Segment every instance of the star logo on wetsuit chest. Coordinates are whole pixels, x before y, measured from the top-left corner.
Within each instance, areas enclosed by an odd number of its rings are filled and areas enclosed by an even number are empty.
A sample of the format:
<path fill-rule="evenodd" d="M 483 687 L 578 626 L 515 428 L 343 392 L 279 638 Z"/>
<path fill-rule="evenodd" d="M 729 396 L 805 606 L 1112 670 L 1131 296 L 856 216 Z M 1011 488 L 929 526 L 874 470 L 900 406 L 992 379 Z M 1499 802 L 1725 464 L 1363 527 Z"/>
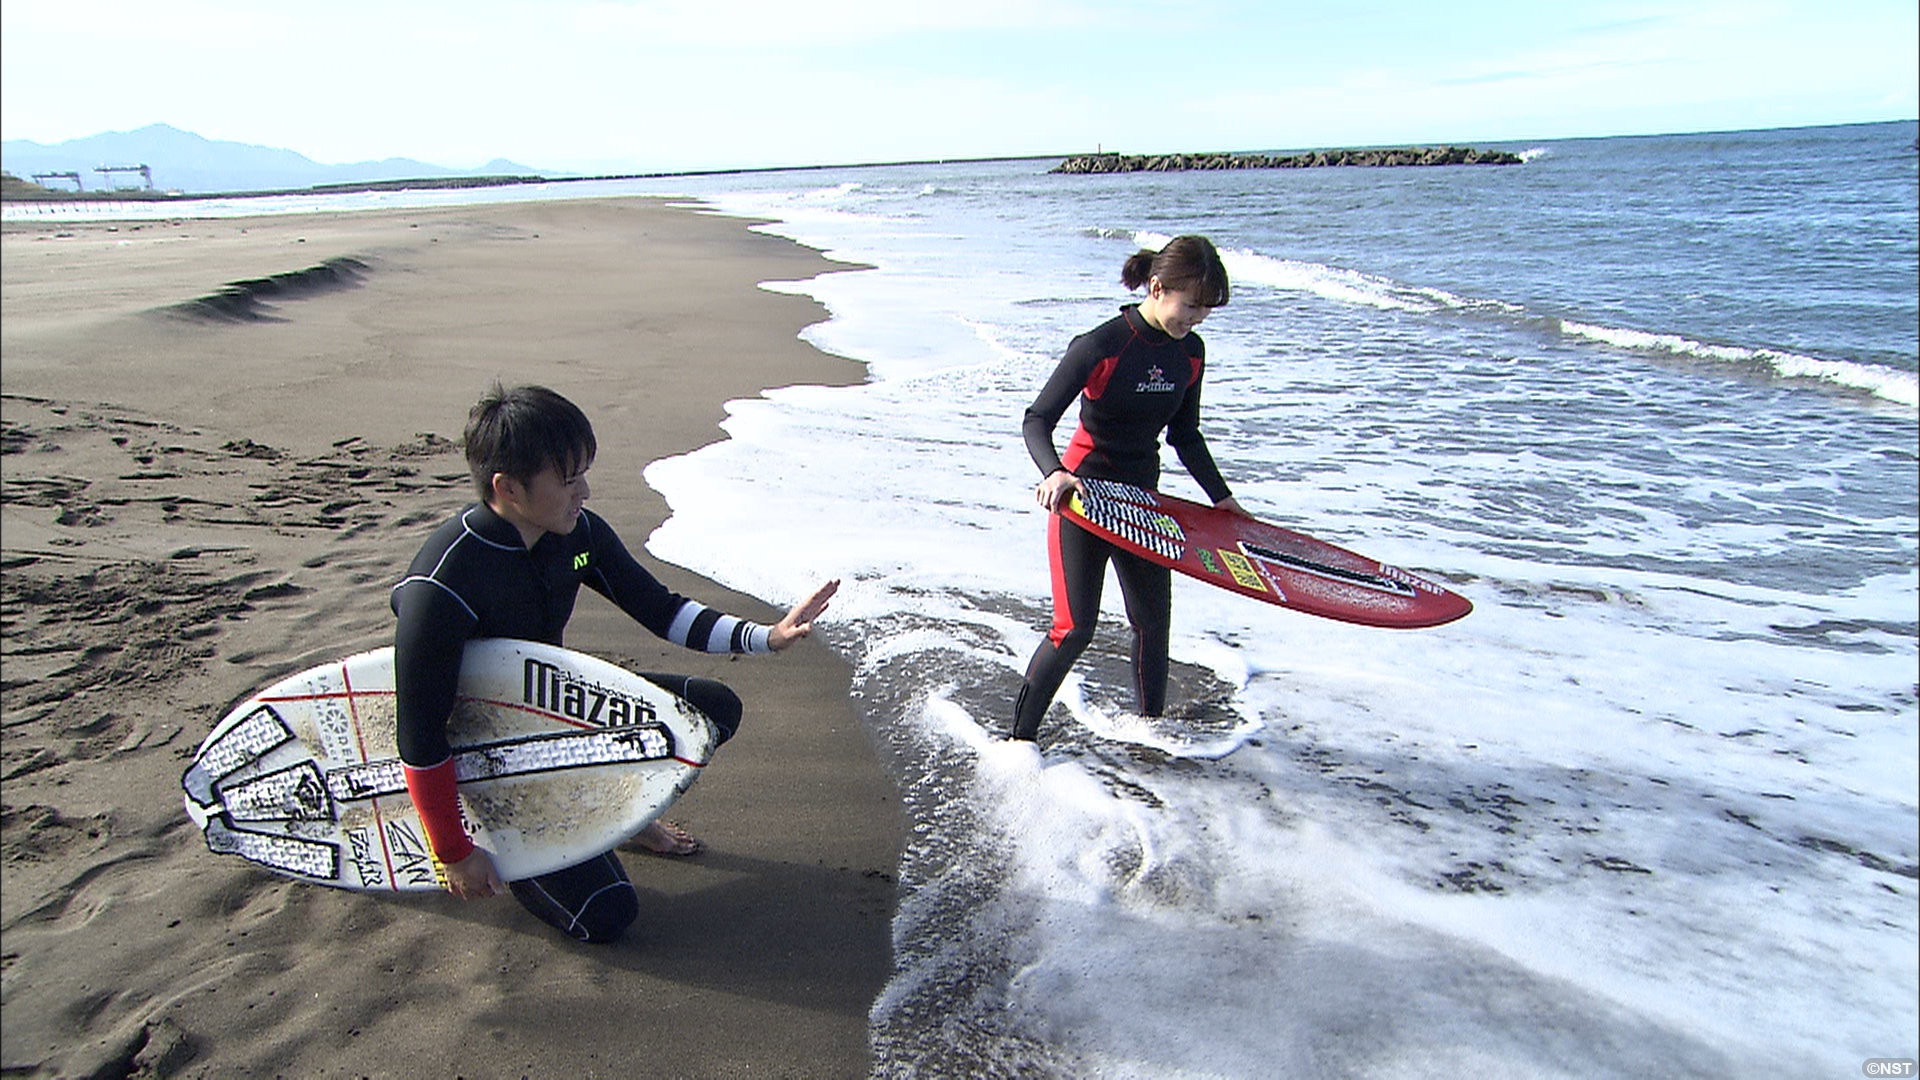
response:
<path fill-rule="evenodd" d="M 1166 379 L 1162 368 L 1158 365 L 1154 365 L 1147 371 L 1147 379 L 1136 385 L 1136 393 L 1163 393 L 1175 391 L 1178 387 Z"/>

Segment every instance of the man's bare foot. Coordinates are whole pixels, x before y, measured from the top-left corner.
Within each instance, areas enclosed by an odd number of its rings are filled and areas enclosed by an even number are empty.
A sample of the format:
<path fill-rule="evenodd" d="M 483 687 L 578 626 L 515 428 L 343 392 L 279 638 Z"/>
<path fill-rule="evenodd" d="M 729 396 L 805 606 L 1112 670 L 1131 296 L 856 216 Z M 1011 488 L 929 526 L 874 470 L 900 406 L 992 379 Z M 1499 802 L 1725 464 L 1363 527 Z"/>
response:
<path fill-rule="evenodd" d="M 676 823 L 657 820 L 647 826 L 621 846 L 625 850 L 672 857 L 683 857 L 697 854 L 704 849 L 704 844 Z"/>

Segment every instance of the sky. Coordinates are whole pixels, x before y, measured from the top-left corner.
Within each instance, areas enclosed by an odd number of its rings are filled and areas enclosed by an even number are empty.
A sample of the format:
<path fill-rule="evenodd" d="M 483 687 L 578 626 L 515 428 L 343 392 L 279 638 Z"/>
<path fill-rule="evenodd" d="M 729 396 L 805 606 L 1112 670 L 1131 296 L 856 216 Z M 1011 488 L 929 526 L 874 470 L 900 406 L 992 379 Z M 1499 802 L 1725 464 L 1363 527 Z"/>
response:
<path fill-rule="evenodd" d="M 1920 5 L 1911 0 L 1557 0 L 1178 0 L 333 0 L 319 5 L 230 0 L 89 0 L 83 7 L 15 1 L 0 5 L 0 136 L 48 143 L 161 122 L 211 138 L 290 149 L 330 165 L 400 156 L 466 170 L 500 157 L 552 174 L 860 163 L 1091 152 L 1252 151 L 1386 145 L 1472 145 L 1576 137 L 1784 127 L 1916 118 L 1920 113 Z"/>

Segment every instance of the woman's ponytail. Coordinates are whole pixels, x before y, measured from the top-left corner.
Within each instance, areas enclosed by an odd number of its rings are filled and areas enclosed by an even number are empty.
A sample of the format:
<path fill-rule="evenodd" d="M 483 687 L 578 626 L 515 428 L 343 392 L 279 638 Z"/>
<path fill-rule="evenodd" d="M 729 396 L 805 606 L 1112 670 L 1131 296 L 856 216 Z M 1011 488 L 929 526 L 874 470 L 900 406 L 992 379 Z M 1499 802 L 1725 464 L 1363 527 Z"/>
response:
<path fill-rule="evenodd" d="M 1190 291 L 1198 304 L 1210 308 L 1225 306 L 1230 298 L 1230 286 L 1227 272 L 1214 245 L 1204 236 L 1188 235 L 1174 238 L 1158 252 L 1142 249 L 1127 259 L 1121 272 L 1121 281 L 1129 290 L 1141 288 L 1157 277 L 1165 290 Z"/>

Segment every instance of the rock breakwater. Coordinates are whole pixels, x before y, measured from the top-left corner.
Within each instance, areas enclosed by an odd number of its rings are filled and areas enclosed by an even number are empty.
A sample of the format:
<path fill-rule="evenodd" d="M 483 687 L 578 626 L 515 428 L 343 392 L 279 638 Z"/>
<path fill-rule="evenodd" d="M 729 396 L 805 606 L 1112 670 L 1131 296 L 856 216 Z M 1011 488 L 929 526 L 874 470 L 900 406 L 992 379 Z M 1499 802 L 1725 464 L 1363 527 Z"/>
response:
<path fill-rule="evenodd" d="M 1363 149 L 1324 150 L 1292 155 L 1279 155 L 1211 153 L 1150 155 L 1103 153 L 1067 157 L 1049 172 L 1076 174 L 1270 168 L 1299 168 L 1341 166 L 1378 167 L 1522 164 L 1523 158 L 1506 151 L 1447 146 L 1433 148 Z"/>

